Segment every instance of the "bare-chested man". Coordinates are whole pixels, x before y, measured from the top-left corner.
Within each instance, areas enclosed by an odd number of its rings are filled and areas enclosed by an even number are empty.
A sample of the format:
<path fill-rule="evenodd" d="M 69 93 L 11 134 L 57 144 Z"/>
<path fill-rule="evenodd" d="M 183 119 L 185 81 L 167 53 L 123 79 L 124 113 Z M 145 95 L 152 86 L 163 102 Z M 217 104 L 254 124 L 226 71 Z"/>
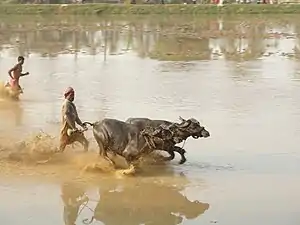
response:
<path fill-rule="evenodd" d="M 75 92 L 73 88 L 72 87 L 68 87 L 65 92 L 64 94 L 65 100 L 62 107 L 62 127 L 60 133 L 60 144 L 59 151 L 62 152 L 64 151 L 66 146 L 71 144 L 77 141 L 81 143 L 84 147 L 85 152 L 86 151 L 88 150 L 88 146 L 89 144 L 83 133 L 83 131 L 79 131 L 76 127 L 75 122 L 79 125 L 85 130 L 87 129 L 86 125 L 82 123 L 82 122 L 78 116 L 77 110 L 75 104 L 73 103 L 75 96 Z"/>
<path fill-rule="evenodd" d="M 29 75 L 29 72 L 23 73 L 22 72 L 22 65 L 23 65 L 25 60 L 23 56 L 19 56 L 17 60 L 18 60 L 17 64 L 12 68 L 8 71 L 8 73 L 11 79 L 10 80 L 6 85 L 6 87 L 9 86 L 13 89 L 16 90 L 20 91 L 20 93 L 23 93 L 22 89 L 19 83 L 19 81 L 20 77 L 24 76 Z"/>

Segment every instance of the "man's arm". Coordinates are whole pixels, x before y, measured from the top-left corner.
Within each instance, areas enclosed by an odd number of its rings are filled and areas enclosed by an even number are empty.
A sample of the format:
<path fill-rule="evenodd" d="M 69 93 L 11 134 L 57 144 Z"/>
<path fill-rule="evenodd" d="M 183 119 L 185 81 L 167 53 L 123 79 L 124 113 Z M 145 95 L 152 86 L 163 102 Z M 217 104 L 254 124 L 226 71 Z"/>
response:
<path fill-rule="evenodd" d="M 8 73 L 12 80 L 13 79 L 15 78 L 12 76 L 12 72 L 16 70 L 17 68 L 17 64 L 9 70 Z"/>
<path fill-rule="evenodd" d="M 74 130 L 76 130 L 75 121 L 73 120 L 72 113 L 72 108 L 71 104 L 67 103 L 66 102 L 65 108 L 66 106 L 65 114 L 65 116 L 64 114 L 67 124 Z"/>
<path fill-rule="evenodd" d="M 85 127 L 79 117 L 77 111 L 75 104 L 74 107 L 76 115 L 76 120 L 75 120 L 77 124 L 84 128 L 85 128 Z"/>
<path fill-rule="evenodd" d="M 29 75 L 29 72 L 25 72 L 27 73 L 21 73 L 20 77 L 21 76 L 24 76 Z"/>
<path fill-rule="evenodd" d="M 83 124 L 79 117 L 77 115 L 76 123 L 82 127 L 83 127 Z"/>

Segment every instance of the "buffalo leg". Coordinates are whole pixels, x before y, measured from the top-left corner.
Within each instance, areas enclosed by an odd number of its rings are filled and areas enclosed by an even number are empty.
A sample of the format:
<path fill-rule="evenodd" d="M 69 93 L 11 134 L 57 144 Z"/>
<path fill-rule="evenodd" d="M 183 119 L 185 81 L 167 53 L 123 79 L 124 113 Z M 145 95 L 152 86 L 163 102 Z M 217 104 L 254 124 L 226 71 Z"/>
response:
<path fill-rule="evenodd" d="M 184 155 L 186 152 L 184 149 L 177 146 L 174 146 L 173 151 L 177 152 L 181 155 L 181 159 L 179 163 L 180 164 L 182 164 L 186 162 L 186 159 Z"/>
<path fill-rule="evenodd" d="M 105 159 L 114 167 L 115 167 L 115 163 L 109 158 L 105 149 L 101 141 L 101 140 L 96 139 L 99 147 L 99 155 Z"/>
<path fill-rule="evenodd" d="M 170 151 L 166 151 L 168 152 L 170 156 L 168 157 L 164 157 L 165 162 L 166 161 L 170 161 L 174 159 L 175 158 L 175 154 L 173 150 L 168 150 Z"/>

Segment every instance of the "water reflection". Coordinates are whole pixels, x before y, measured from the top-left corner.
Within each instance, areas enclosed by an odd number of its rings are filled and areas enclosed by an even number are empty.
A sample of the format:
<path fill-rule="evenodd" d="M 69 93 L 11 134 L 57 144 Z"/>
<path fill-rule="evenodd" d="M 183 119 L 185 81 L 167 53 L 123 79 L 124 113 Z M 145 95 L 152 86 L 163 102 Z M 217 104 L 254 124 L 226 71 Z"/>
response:
<path fill-rule="evenodd" d="M 74 182 L 66 182 L 61 185 L 61 193 L 62 191 L 61 197 L 64 206 L 63 217 L 65 225 L 74 225 L 80 212 L 79 210 L 81 205 L 86 205 L 88 200 L 87 196 L 85 194 L 85 190 L 84 186 L 78 183 Z M 83 209 L 82 207 L 81 210 Z"/>
<path fill-rule="evenodd" d="M 72 18 L 41 20 L 37 22 L 30 20 L 25 23 L 18 21 L 3 21 L 0 25 L 1 29 L 0 40 L 2 53 L 6 50 L 15 55 L 27 55 L 31 53 L 37 53 L 44 57 L 55 57 L 60 54 L 71 53 L 76 57 L 79 52 L 83 54 L 96 55 L 100 53 L 112 55 L 125 54 L 130 51 L 135 51 L 141 58 L 148 57 L 155 59 L 176 61 L 187 60 L 207 60 L 219 58 L 234 61 L 247 61 L 269 56 L 273 54 L 299 58 L 299 41 L 297 36 L 299 32 L 299 23 L 297 17 L 288 17 L 283 19 L 267 18 L 262 19 L 241 17 L 231 18 L 191 18 L 187 19 L 178 17 L 172 18 L 172 22 L 165 20 L 154 20 L 150 17 L 118 19 L 107 18 L 101 19 L 92 19 Z M 278 39 L 292 39 L 292 48 L 282 49 L 278 44 Z"/>
<path fill-rule="evenodd" d="M 136 182 L 130 185 L 121 185 L 116 189 L 117 184 L 111 184 L 110 187 L 100 188 L 99 192 L 100 196 L 100 200 L 95 209 L 95 213 L 94 215 L 95 219 L 107 225 L 126 224 L 130 225 L 149 224 L 161 224 L 170 225 L 181 224 L 185 217 L 188 220 L 197 218 L 209 208 L 209 204 L 190 200 L 180 192 L 182 188 L 176 186 L 155 182 Z"/>
<path fill-rule="evenodd" d="M 144 178 L 138 179 L 133 178 L 125 179 L 105 179 L 99 185 L 99 199 L 95 201 L 97 202 L 96 208 L 91 207 L 89 203 L 96 200 L 90 200 L 85 193 L 87 187 L 82 184 L 74 182 L 68 182 L 63 184 L 61 188 L 64 207 L 64 219 L 65 225 L 73 225 L 76 221 L 80 224 L 79 216 L 83 210 L 87 210 L 95 214 L 90 218 L 83 219 L 84 224 L 90 224 L 95 221 L 99 221 L 106 225 L 128 224 L 128 225 L 151 224 L 160 224 L 173 225 L 182 223 L 185 219 L 188 220 L 196 219 L 208 209 L 210 204 L 201 202 L 197 200 L 193 201 L 188 199 L 182 192 L 186 187 L 189 182 L 185 176 L 182 175 L 178 178 L 171 178 L 171 180 L 163 178 L 159 179 Z"/>

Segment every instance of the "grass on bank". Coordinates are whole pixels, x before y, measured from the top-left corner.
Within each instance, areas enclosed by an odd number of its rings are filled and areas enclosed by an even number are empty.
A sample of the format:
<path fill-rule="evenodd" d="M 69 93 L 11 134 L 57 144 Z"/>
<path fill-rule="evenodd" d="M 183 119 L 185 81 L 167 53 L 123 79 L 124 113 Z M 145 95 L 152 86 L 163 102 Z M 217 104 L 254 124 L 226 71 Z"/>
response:
<path fill-rule="evenodd" d="M 132 15 L 155 14 L 163 14 L 167 15 L 174 14 L 188 14 L 192 15 L 215 14 L 295 14 L 300 13 L 300 4 L 278 4 L 273 5 L 267 4 L 231 4 L 220 6 L 209 4 L 199 4 L 195 5 L 191 4 L 183 5 L 185 4 L 167 4 L 163 5 L 159 4 L 153 5 L 149 5 L 143 4 L 139 5 L 121 4 L 71 4 L 67 5 L 53 4 L 0 4 L 0 15 L 24 15 L 28 14 L 35 15 L 67 14 L 72 15 L 110 15 L 119 14 Z"/>

